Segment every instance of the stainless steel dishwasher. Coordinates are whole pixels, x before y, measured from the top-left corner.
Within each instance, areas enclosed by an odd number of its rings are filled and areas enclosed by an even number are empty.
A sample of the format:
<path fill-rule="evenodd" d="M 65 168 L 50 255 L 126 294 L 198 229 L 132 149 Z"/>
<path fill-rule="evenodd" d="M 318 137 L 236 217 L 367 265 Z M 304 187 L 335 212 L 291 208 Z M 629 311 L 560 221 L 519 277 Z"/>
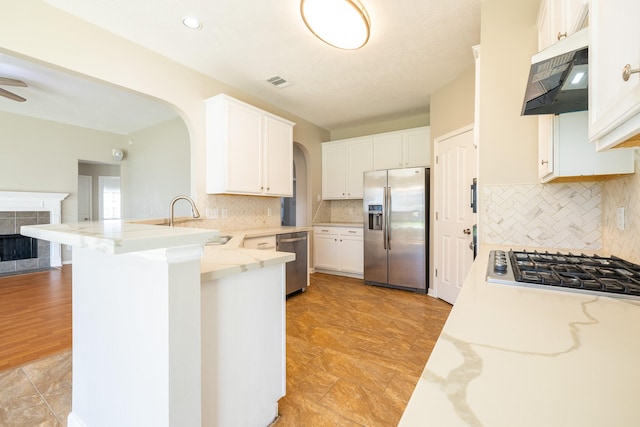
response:
<path fill-rule="evenodd" d="M 276 235 L 276 250 L 278 251 L 295 253 L 296 259 L 286 264 L 286 296 L 299 290 L 306 291 L 308 270 L 307 263 L 307 245 L 308 233 L 306 232 L 296 232 Z"/>

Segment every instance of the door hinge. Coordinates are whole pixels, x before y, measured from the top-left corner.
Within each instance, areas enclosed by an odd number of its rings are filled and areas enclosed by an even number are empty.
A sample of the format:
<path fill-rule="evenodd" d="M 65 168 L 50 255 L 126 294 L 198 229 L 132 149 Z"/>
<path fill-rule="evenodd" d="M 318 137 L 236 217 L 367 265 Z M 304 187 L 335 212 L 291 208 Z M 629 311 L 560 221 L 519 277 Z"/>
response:
<path fill-rule="evenodd" d="M 435 159 L 435 163 L 438 164 L 438 157 L 436 154 Z"/>
<path fill-rule="evenodd" d="M 439 219 L 438 212 L 435 212 L 435 217 L 436 221 Z"/>
<path fill-rule="evenodd" d="M 438 277 L 438 271 L 436 267 L 435 272 L 435 277 Z"/>

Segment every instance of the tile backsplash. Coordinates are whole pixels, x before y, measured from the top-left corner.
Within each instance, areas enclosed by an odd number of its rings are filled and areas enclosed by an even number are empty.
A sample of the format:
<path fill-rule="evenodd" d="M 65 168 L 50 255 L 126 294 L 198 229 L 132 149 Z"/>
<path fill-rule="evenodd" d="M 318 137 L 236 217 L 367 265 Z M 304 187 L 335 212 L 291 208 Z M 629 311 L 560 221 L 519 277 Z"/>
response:
<path fill-rule="evenodd" d="M 640 263 L 640 174 L 640 149 L 635 148 L 635 174 L 610 180 L 603 182 L 603 243 L 605 250 L 611 254 L 635 263 Z M 617 225 L 617 212 L 618 208 L 624 208 L 624 230 L 620 230 Z"/>
<path fill-rule="evenodd" d="M 198 207 L 203 220 L 194 221 L 193 226 L 197 223 L 203 227 L 222 230 L 229 230 L 263 228 L 276 227 L 281 225 L 281 199 L 276 197 L 221 195 L 200 194 L 198 198 Z M 215 209 L 217 208 L 218 218 L 212 218 Z"/>
<path fill-rule="evenodd" d="M 482 187 L 482 242 L 486 243 L 519 246 L 545 247 L 563 249 L 581 249 L 598 250 L 602 248 L 602 184 L 597 182 L 496 186 Z"/>
<path fill-rule="evenodd" d="M 364 219 L 363 212 L 363 201 L 360 199 L 356 199 L 352 200 L 328 200 L 322 201 L 313 219 L 313 223 L 330 222 L 353 223 L 363 223 Z"/>

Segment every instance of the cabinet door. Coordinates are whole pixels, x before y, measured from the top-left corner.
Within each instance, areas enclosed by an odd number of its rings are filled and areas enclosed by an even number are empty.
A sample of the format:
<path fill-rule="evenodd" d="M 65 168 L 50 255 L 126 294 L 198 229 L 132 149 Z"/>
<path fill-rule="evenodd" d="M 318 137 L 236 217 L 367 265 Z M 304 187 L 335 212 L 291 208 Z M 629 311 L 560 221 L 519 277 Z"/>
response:
<path fill-rule="evenodd" d="M 378 135 L 373 137 L 373 153 L 374 151 L 373 166 L 374 170 L 379 170 L 399 168 L 403 167 L 402 144 L 402 135 L 399 133 L 395 133 L 389 134 Z"/>
<path fill-rule="evenodd" d="M 227 149 L 226 179 L 227 183 L 226 190 L 232 192 L 257 194 L 261 192 L 263 166 L 262 161 L 262 116 L 261 112 L 230 101 L 227 105 L 228 134 L 226 139 Z"/>
<path fill-rule="evenodd" d="M 322 195 L 323 199 L 344 199 L 346 196 L 345 179 L 346 167 L 346 143 L 322 144 Z"/>
<path fill-rule="evenodd" d="M 345 173 L 346 181 L 346 197 L 352 199 L 363 199 L 363 173 L 373 169 L 373 144 L 371 138 L 365 138 L 354 141 L 349 141 L 346 146 L 346 152 L 347 160 Z"/>
<path fill-rule="evenodd" d="M 337 234 L 320 234 L 314 233 L 314 264 L 315 268 L 318 268 L 332 270 L 339 270 L 340 264 L 339 243 Z"/>
<path fill-rule="evenodd" d="M 289 197 L 293 196 L 293 153 L 292 126 L 277 119 L 270 116 L 264 116 L 264 134 L 265 138 L 264 145 L 264 177 L 262 190 L 265 194 Z"/>
<path fill-rule="evenodd" d="M 430 133 L 428 128 L 421 128 L 415 130 L 404 132 L 402 133 L 403 149 L 403 167 L 425 167 L 430 165 Z"/>
<path fill-rule="evenodd" d="M 598 150 L 613 147 L 640 132 L 640 73 L 632 74 L 626 82 L 622 77 L 624 65 L 629 64 L 631 69 L 640 68 L 640 26 L 637 21 L 640 14 L 640 2 L 633 0 L 591 0 L 589 32 L 590 39 L 589 56 L 589 130 L 590 140 L 596 143 Z"/>
<path fill-rule="evenodd" d="M 538 160 L 538 175 L 540 179 L 543 179 L 554 172 L 554 145 L 554 126 L 553 128 L 554 115 L 538 115 L 538 151 L 539 155 Z"/>
<path fill-rule="evenodd" d="M 588 18 L 589 0 L 563 0 L 564 5 L 565 23 L 565 27 L 570 35 L 585 27 Z"/>
<path fill-rule="evenodd" d="M 364 270 L 364 255 L 363 236 L 351 236 L 345 233 L 349 231 L 341 231 L 340 242 L 340 249 L 341 259 L 340 270 L 345 272 L 363 274 Z"/>

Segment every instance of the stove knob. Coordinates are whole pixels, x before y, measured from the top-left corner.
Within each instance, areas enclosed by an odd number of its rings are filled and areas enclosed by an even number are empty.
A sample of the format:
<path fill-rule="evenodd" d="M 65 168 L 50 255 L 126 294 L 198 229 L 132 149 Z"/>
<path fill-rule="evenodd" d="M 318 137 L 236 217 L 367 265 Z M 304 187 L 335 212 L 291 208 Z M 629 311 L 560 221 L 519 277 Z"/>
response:
<path fill-rule="evenodd" d="M 506 261 L 496 261 L 494 265 L 494 269 L 496 272 L 503 273 L 507 271 L 507 265 Z"/>

